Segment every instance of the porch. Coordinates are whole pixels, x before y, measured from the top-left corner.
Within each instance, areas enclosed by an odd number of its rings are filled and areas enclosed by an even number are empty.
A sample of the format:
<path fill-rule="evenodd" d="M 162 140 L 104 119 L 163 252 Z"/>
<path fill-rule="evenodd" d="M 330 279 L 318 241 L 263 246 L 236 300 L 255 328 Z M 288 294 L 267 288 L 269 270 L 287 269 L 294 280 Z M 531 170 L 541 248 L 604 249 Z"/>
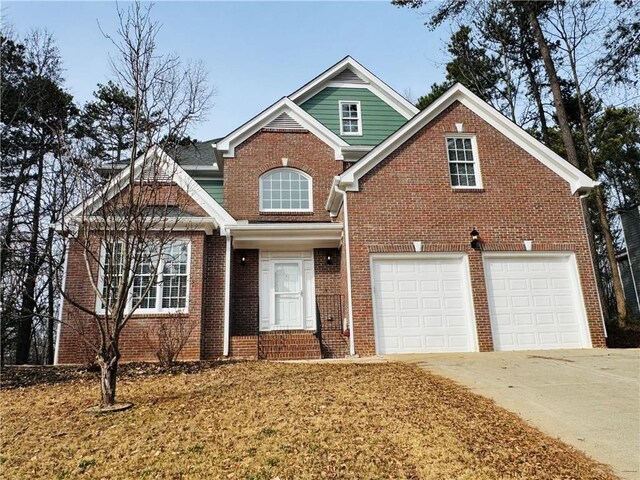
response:
<path fill-rule="evenodd" d="M 229 355 L 236 357 L 267 359 L 295 359 L 340 358 L 349 354 L 349 344 L 345 300 L 342 289 L 343 277 L 341 262 L 342 225 L 338 223 L 266 223 L 239 224 L 230 229 L 233 241 L 231 255 L 229 313 Z"/>

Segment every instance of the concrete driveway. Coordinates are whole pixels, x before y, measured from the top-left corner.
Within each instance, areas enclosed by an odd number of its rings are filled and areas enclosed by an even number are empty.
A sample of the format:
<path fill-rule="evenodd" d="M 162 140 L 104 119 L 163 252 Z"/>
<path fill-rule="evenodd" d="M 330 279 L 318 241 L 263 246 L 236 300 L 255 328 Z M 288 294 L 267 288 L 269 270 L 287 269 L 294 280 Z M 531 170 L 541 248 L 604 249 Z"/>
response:
<path fill-rule="evenodd" d="M 616 473 L 623 478 L 640 479 L 640 350 L 593 349 L 589 350 L 564 350 L 454 354 L 386 355 L 389 360 L 415 363 L 432 372 L 452 379 L 468 387 L 474 392 L 493 399 L 501 406 L 520 415 L 524 419 L 544 432 L 573 446 L 599 461 L 613 466 Z"/>

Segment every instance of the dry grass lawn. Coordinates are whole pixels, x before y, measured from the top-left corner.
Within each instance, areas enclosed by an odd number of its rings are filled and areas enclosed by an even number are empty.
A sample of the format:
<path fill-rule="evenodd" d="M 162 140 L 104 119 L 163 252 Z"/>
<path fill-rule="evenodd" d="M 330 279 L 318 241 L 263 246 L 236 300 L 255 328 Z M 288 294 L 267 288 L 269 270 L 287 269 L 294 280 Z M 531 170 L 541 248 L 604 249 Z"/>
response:
<path fill-rule="evenodd" d="M 61 478 L 238 479 L 268 479 L 341 478 L 480 479 L 528 478 L 543 479 L 613 479 L 607 468 L 594 462 L 572 448 L 537 431 L 511 413 L 449 381 L 405 364 L 294 364 L 251 362 L 225 364 L 195 373 L 136 376 L 124 376 L 119 383 L 118 399 L 135 402 L 133 410 L 95 417 L 82 412 L 98 398 L 96 380 L 81 377 L 66 382 L 5 389 L 0 394 L 2 425 L 0 449 L 1 477 L 14 479 Z"/>

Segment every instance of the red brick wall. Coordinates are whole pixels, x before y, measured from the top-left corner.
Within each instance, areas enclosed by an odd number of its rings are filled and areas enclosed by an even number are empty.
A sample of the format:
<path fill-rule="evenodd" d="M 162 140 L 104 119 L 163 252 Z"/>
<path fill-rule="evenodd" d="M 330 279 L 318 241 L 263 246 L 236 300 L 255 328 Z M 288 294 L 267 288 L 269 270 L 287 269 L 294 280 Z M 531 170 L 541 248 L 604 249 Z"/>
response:
<path fill-rule="evenodd" d="M 188 315 L 134 315 L 121 332 L 120 347 L 123 361 L 157 361 L 154 350 L 145 337 L 145 333 L 151 333 L 161 320 L 178 317 L 193 324 L 194 328 L 180 358 L 184 360 L 196 360 L 200 358 L 202 303 L 203 261 L 205 234 L 200 232 L 179 232 L 180 238 L 189 238 L 191 242 L 190 278 Z M 59 363 L 88 363 L 95 357 L 82 340 L 82 336 L 95 342 L 96 336 L 96 327 L 93 319 L 72 305 L 68 300 L 63 303 L 63 324 L 61 328 L 59 344 Z M 66 290 L 72 299 L 91 310 L 96 307 L 96 294 L 91 285 L 85 264 L 82 243 L 72 239 L 69 245 Z M 98 266 L 96 262 L 92 262 L 91 267 L 94 281 L 97 286 Z"/>
<path fill-rule="evenodd" d="M 575 252 L 584 296 L 593 347 L 605 346 L 597 293 L 579 199 L 571 195 L 569 185 L 531 156 L 461 104 L 455 103 L 360 180 L 360 192 L 348 193 L 356 351 L 362 355 L 372 355 L 375 351 L 369 260 L 371 252 L 413 251 L 412 241 L 421 240 L 425 251 L 460 251 L 469 253 L 475 313 L 481 350 L 493 350 L 481 254 L 469 248 L 470 232 L 474 227 L 479 231 L 485 250 L 524 250 L 522 240 L 533 240 L 535 250 Z M 455 191 L 450 185 L 444 135 L 456 132 L 455 123 L 463 123 L 465 131 L 476 133 L 484 190 L 480 191 Z"/>
<path fill-rule="evenodd" d="M 251 221 L 274 221 L 279 222 L 288 221 L 329 221 L 329 215 L 324 208 L 334 176 L 342 173 L 342 162 L 334 160 L 334 151 L 311 133 L 303 132 L 281 132 L 259 131 L 236 148 L 234 158 L 225 159 L 224 176 L 224 202 L 227 210 L 235 219 L 247 219 Z M 282 158 L 288 158 L 287 167 L 298 169 L 310 175 L 313 180 L 313 212 L 288 214 L 259 212 L 259 176 L 272 169 L 283 167 Z"/>
<path fill-rule="evenodd" d="M 218 358 L 223 355 L 224 343 L 224 312 L 226 245 L 226 239 L 216 230 L 213 235 L 205 237 L 204 250 L 203 299 L 201 353 L 201 358 L 207 360 Z"/>
<path fill-rule="evenodd" d="M 248 250 L 234 250 L 232 260 L 231 319 L 231 334 L 235 336 L 252 335 L 256 334 L 258 327 L 259 301 L 259 250 L 252 249 Z M 242 263 L 243 256 L 245 260 L 244 266 Z"/>

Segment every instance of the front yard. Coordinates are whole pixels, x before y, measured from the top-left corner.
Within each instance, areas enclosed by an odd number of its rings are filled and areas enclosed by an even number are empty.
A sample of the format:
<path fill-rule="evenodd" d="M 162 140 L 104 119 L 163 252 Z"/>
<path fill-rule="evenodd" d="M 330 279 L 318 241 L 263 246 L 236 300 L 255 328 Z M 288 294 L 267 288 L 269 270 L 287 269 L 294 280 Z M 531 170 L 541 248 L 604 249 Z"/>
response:
<path fill-rule="evenodd" d="M 406 364 L 296 364 L 251 362 L 224 364 L 187 373 L 126 375 L 119 381 L 118 399 L 135 402 L 133 410 L 97 417 L 83 413 L 84 408 L 96 403 L 98 383 L 85 375 L 77 375 L 70 380 L 4 389 L 0 394 L 2 420 L 0 471 L 3 478 L 51 478 L 254 479 L 345 478 L 478 479 L 501 478 L 570 479 L 614 479 L 607 469 L 560 442 L 543 435 L 509 412 L 449 381 Z"/>

